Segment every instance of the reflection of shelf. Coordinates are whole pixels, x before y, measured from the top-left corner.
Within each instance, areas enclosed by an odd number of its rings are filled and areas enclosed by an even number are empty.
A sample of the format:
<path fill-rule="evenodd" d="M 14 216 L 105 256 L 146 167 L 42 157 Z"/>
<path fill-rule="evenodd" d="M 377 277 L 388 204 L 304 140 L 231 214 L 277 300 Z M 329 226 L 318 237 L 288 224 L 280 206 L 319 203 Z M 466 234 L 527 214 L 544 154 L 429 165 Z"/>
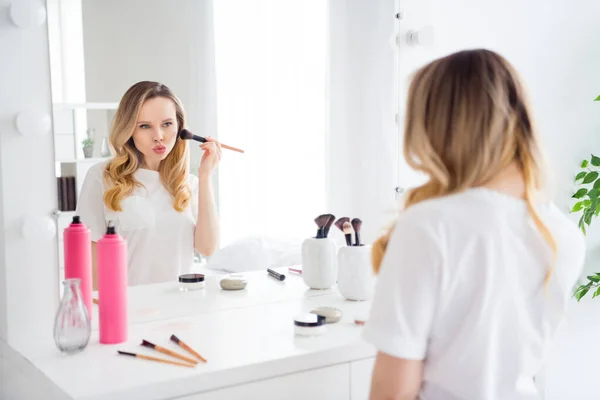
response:
<path fill-rule="evenodd" d="M 56 160 L 57 163 L 65 164 L 78 163 L 96 163 L 105 161 L 111 158 L 112 157 L 104 157 L 106 158 L 99 157 L 95 157 L 97 158 L 92 158 L 72 159 Z"/>

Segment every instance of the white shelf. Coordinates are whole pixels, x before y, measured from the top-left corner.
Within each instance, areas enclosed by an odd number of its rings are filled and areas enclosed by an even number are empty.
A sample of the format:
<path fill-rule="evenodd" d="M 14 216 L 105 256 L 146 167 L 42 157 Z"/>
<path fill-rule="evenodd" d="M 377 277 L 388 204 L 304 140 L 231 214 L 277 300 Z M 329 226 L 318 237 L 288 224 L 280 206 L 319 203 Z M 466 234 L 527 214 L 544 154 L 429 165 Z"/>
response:
<path fill-rule="evenodd" d="M 117 110 L 119 103 L 105 102 L 107 103 L 54 103 L 54 107 L 65 109 L 87 109 L 108 110 Z"/>
<path fill-rule="evenodd" d="M 97 157 L 95 158 L 71 159 L 57 160 L 55 161 L 58 163 L 66 164 L 69 163 L 73 164 L 80 163 L 96 163 L 105 161 L 110 159 L 112 157 Z"/>

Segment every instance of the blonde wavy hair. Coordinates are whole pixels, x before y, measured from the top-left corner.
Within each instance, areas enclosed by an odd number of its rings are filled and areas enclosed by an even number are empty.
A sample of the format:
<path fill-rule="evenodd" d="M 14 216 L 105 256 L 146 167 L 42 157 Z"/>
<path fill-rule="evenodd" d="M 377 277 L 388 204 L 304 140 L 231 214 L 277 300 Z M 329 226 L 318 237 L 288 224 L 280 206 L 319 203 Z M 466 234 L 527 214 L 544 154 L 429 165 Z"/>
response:
<path fill-rule="evenodd" d="M 466 189 L 484 185 L 511 163 L 516 163 L 522 172 L 525 185 L 525 200 L 529 213 L 538 229 L 556 256 L 556 243 L 550 231 L 541 220 L 534 206 L 534 195 L 543 187 L 542 158 L 524 89 L 514 68 L 501 56 L 489 50 L 479 49 L 458 52 L 436 60 L 418 70 L 410 84 L 407 101 L 404 135 L 404 156 L 409 166 L 428 175 L 429 179 L 426 183 L 409 191 L 406 196 L 404 205 L 405 209 L 422 201 L 460 192 Z M 378 273 L 392 230 L 391 229 L 374 243 L 372 250 L 373 270 Z M 553 264 L 547 272 L 545 282 L 551 276 Z"/>
<path fill-rule="evenodd" d="M 103 200 L 108 209 L 115 211 L 122 211 L 121 201 L 132 193 L 135 188 L 143 185 L 135 179 L 134 174 L 143 163 L 143 155 L 135 146 L 132 138 L 142 105 L 148 100 L 157 97 L 163 97 L 172 100 L 175 105 L 178 131 L 185 127 L 185 113 L 181 102 L 168 87 L 158 82 L 142 81 L 131 86 L 122 97 L 111 126 L 110 137 L 110 142 L 115 154 L 114 158 L 106 165 L 104 172 L 104 180 L 109 188 L 104 193 Z M 158 171 L 162 183 L 173 198 L 173 208 L 180 212 L 186 209 L 191 198 L 191 191 L 187 183 L 189 152 L 187 142 L 177 137 L 174 147 L 165 159 L 160 163 Z"/>

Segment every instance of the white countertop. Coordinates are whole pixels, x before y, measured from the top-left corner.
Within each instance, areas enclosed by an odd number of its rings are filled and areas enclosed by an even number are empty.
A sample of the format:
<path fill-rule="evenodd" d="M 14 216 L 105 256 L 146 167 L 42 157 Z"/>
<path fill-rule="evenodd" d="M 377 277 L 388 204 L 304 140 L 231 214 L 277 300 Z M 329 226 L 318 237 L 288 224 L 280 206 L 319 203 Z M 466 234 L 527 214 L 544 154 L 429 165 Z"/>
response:
<path fill-rule="evenodd" d="M 320 291 L 309 290 L 304 284 L 301 276 L 280 269 L 288 278 L 283 282 L 278 282 L 262 271 L 243 274 L 250 280 L 245 291 L 222 291 L 218 283 L 222 276 L 208 277 L 206 288 L 192 292 L 179 292 L 178 283 L 129 288 L 130 329 L 128 342 L 118 345 L 100 345 L 95 330 L 87 348 L 77 355 L 62 355 L 51 341 L 34 347 L 24 354 L 34 368 L 43 374 L 66 395 L 65 399 L 147 400 L 173 398 L 299 371 L 371 357 L 375 354 L 373 347 L 361 340 L 362 328 L 354 324 L 354 318 L 366 319 L 370 306 L 369 302 L 353 302 L 344 300 L 335 289 Z M 193 369 L 164 364 L 118 355 L 116 349 L 170 358 L 138 344 L 144 339 L 185 354 L 186 353 L 168 340 L 172 333 L 195 349 L 209 361 L 205 364 L 201 363 Z M 341 322 L 328 325 L 325 335 L 314 337 L 300 337 L 294 335 L 293 317 L 323 305 L 338 307 L 344 312 Z"/>

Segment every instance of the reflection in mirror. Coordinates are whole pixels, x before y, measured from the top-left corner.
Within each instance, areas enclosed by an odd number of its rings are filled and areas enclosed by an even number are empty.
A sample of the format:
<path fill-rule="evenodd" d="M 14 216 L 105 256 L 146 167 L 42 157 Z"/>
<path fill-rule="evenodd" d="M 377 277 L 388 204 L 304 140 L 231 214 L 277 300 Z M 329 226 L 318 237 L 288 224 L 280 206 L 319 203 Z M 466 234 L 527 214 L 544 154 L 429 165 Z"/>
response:
<path fill-rule="evenodd" d="M 129 285 L 135 285 L 176 280 L 179 274 L 191 272 L 210 274 L 300 264 L 300 242 L 315 232 L 314 218 L 325 210 L 327 54 L 327 2 L 320 1 L 194 0 L 152 0 L 47 0 L 53 107 L 53 120 L 58 198 L 57 220 L 59 255 L 59 281 L 64 280 L 64 231 L 77 213 L 91 230 L 91 241 L 100 239 L 109 220 L 115 220 L 118 232 L 127 240 L 129 248 Z M 244 149 L 244 154 L 223 150 L 217 168 L 207 181 L 199 173 L 204 153 L 199 142 L 190 141 L 178 142 L 175 135 L 183 126 L 195 134 Z M 168 184 L 167 161 L 179 147 L 188 149 L 189 161 L 182 155 L 192 177 Z M 102 172 L 111 164 L 133 191 L 121 193 L 121 201 L 110 206 L 103 196 L 116 183 Z M 153 90 L 146 86 L 126 108 L 123 96 L 132 86 L 141 81 L 159 82 Z M 177 123 L 177 98 L 185 112 L 185 124 Z M 145 187 L 132 186 L 123 171 L 132 167 L 131 176 Z M 179 184 L 189 188 L 192 197 L 178 198 Z M 219 223 L 211 222 L 210 204 L 213 200 Z M 154 141 L 164 142 L 165 151 L 153 152 Z M 212 235 L 218 236 L 219 249 L 213 255 Z M 145 100 L 143 94 L 153 92 L 159 96 Z"/>

